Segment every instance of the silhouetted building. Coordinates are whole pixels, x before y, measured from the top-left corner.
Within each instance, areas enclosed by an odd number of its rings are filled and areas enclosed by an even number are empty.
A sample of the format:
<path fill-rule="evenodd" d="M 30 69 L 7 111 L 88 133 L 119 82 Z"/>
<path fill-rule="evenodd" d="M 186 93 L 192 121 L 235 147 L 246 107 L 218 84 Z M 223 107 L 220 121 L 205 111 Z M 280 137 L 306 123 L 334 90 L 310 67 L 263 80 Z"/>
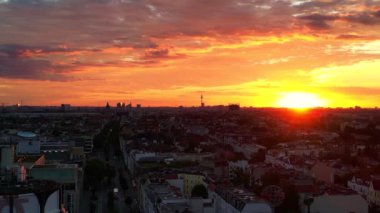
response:
<path fill-rule="evenodd" d="M 229 104 L 228 108 L 230 112 L 231 111 L 239 111 L 240 109 L 240 105 L 238 104 Z"/>
<path fill-rule="evenodd" d="M 126 106 L 124 102 L 118 102 L 116 106 L 118 109 L 126 108 L 124 107 Z"/>
<path fill-rule="evenodd" d="M 63 112 L 68 111 L 70 111 L 71 107 L 71 105 L 69 104 L 61 104 L 61 109 Z"/>

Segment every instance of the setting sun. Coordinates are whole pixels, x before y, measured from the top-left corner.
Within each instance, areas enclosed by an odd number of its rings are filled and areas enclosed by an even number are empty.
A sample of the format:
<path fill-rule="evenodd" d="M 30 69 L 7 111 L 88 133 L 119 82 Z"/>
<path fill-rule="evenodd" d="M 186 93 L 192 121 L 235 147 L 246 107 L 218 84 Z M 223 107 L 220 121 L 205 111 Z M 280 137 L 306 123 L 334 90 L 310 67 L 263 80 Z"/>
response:
<path fill-rule="evenodd" d="M 292 92 L 290 93 L 286 93 L 279 99 L 278 104 L 280 107 L 291 108 L 300 109 L 304 109 L 318 107 L 322 107 L 326 105 L 326 101 L 320 98 L 316 95 L 311 93 L 296 92 Z"/>

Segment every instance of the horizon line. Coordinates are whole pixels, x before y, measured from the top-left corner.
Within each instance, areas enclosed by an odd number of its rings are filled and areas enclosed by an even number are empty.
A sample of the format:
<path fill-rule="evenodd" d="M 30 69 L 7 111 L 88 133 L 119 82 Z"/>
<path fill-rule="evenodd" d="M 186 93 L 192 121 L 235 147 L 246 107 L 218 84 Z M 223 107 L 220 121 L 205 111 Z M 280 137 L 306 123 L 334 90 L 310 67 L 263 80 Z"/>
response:
<path fill-rule="evenodd" d="M 242 106 L 239 104 L 233 103 L 234 106 L 235 105 L 239 105 L 241 109 L 242 108 L 246 108 L 265 109 L 284 109 L 299 110 L 332 109 L 379 109 L 379 107 L 377 106 L 351 106 L 347 107 L 341 106 L 333 107 L 323 106 L 317 107 L 295 108 L 290 107 L 272 106 Z M 192 105 L 193 106 L 188 105 L 168 106 L 162 105 L 150 106 L 152 105 L 139 106 L 142 108 L 205 108 L 226 107 L 232 105 L 232 103 L 226 105 L 222 104 L 216 105 L 210 105 L 206 106 Z M 52 107 L 59 108 L 63 106 L 61 105 L 20 105 L 14 104 L 16 105 L 4 105 L 0 106 L 0 107 L 4 108 L 11 107 Z M 107 106 L 87 105 L 75 105 L 67 104 L 71 106 L 69 107 L 80 108 L 104 108 Z M 115 106 L 110 106 L 110 108 L 118 108 Z M 136 105 L 131 107 L 133 108 L 137 108 Z"/>

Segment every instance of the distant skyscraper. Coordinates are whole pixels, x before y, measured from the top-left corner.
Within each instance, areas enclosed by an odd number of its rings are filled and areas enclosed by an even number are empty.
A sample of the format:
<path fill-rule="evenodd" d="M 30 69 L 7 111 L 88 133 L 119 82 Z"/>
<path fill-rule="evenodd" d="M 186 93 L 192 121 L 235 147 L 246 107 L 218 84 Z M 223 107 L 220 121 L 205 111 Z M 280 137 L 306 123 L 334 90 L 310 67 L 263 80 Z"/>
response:
<path fill-rule="evenodd" d="M 124 102 L 121 102 L 117 103 L 116 107 L 117 105 L 117 108 L 125 108 L 125 106 L 126 106 Z"/>
<path fill-rule="evenodd" d="M 69 104 L 61 104 L 61 110 L 65 112 L 66 111 L 70 111 L 71 105 Z"/>

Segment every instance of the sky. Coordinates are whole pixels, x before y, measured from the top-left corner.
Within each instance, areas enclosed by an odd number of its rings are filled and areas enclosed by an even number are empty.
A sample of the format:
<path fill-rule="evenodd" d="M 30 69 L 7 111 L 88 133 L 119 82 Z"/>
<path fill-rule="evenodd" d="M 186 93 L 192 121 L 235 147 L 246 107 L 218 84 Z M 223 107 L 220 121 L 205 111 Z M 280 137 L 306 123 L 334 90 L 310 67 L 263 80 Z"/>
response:
<path fill-rule="evenodd" d="M 380 0 L 0 0 L 0 103 L 8 105 L 22 101 L 24 105 L 59 105 L 63 103 L 80 106 L 105 106 L 107 101 L 114 106 L 119 101 L 146 106 L 199 106 L 202 92 L 206 105 L 237 103 L 243 106 L 276 107 L 296 94 L 307 94 L 319 100 L 326 107 L 350 107 L 358 105 L 364 107 L 380 106 Z M 305 102 L 310 100 L 295 95 Z"/>

